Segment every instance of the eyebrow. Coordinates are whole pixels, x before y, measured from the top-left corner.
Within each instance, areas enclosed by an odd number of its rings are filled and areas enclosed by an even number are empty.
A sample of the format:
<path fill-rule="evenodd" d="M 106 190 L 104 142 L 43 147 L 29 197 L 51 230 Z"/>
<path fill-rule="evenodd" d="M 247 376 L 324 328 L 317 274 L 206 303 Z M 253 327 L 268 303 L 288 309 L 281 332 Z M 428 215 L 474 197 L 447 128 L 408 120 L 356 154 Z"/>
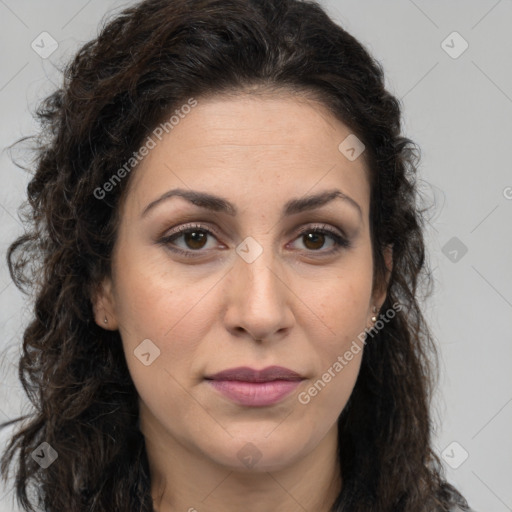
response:
<path fill-rule="evenodd" d="M 142 212 L 141 217 L 147 216 L 148 212 L 163 202 L 177 196 L 185 199 L 196 206 L 213 211 L 218 212 L 225 213 L 231 216 L 236 216 L 238 211 L 235 205 L 234 205 L 224 198 L 204 192 L 182 189 L 171 189 L 147 205 Z M 316 194 L 290 200 L 283 206 L 282 217 L 300 213 L 306 211 L 316 209 L 329 203 L 336 199 L 341 199 L 354 207 L 362 219 L 362 209 L 356 201 L 338 189 L 331 189 Z"/>

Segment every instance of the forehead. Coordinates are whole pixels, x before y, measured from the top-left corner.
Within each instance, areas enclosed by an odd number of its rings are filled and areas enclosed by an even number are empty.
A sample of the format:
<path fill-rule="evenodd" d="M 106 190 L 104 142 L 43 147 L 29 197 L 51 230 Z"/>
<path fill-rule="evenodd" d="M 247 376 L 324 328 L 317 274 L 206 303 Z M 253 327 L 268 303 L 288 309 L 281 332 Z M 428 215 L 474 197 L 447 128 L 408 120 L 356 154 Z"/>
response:
<path fill-rule="evenodd" d="M 187 188 L 229 196 L 235 203 L 237 197 L 244 201 L 281 202 L 285 195 L 296 197 L 328 188 L 338 187 L 356 200 L 363 210 L 368 210 L 369 188 L 364 154 L 351 162 L 338 147 L 351 133 L 350 129 L 336 118 L 320 103 L 289 94 L 258 96 L 247 94 L 235 96 L 220 96 L 204 99 L 198 98 L 196 106 L 175 117 L 172 129 L 160 136 L 161 140 L 153 136 L 155 144 L 133 173 L 126 200 L 128 208 L 141 211 L 155 196 L 176 187 Z"/>

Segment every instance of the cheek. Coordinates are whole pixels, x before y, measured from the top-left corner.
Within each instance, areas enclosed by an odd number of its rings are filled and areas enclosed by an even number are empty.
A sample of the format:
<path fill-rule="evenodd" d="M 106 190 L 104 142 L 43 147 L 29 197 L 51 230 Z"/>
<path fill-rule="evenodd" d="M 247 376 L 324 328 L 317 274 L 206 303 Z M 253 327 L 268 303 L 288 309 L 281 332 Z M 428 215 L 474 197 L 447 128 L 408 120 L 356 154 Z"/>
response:
<path fill-rule="evenodd" d="M 371 283 L 360 283 L 356 285 L 345 280 L 340 280 L 337 282 L 331 282 L 330 286 L 322 294 L 318 293 L 313 300 L 313 304 L 318 304 L 319 318 L 329 329 L 336 343 L 338 344 L 343 342 L 343 340 L 357 334 L 362 329 L 366 326 L 369 305 L 371 298 Z"/>
<path fill-rule="evenodd" d="M 324 320 L 328 326 L 331 334 L 326 338 L 321 339 L 317 337 L 316 349 L 321 363 L 318 369 L 318 378 L 322 381 L 319 385 L 321 390 L 323 383 L 339 398 L 333 398 L 338 404 L 346 402 L 357 377 L 361 361 L 364 344 L 362 340 L 367 323 L 367 315 L 369 292 L 358 291 L 350 287 L 351 293 L 345 295 L 341 289 L 338 295 L 334 295 L 326 302 Z"/>
<path fill-rule="evenodd" d="M 345 405 L 349 398 L 358 376 L 364 348 L 364 333 L 368 325 L 368 310 L 371 303 L 372 272 L 371 259 L 363 256 L 358 262 L 347 266 L 327 283 L 317 283 L 314 294 L 310 294 L 310 301 L 317 316 L 316 327 L 313 322 L 304 328 L 309 329 L 308 339 L 315 342 L 315 351 L 318 361 L 316 376 L 298 401 L 306 405 L 311 404 L 318 412 L 334 421 Z"/>
<path fill-rule="evenodd" d="M 180 410 L 182 415 L 189 415 L 196 405 L 187 391 L 191 384 L 192 367 L 197 358 L 201 340 L 206 336 L 209 325 L 213 320 L 204 301 L 201 301 L 209 287 L 190 286 L 164 275 L 148 272 L 141 272 L 126 273 L 118 290 L 122 299 L 119 303 L 120 332 L 130 374 L 141 400 L 157 415 L 162 414 L 161 421 L 166 422 L 166 410 Z"/>
<path fill-rule="evenodd" d="M 368 325 L 368 314 L 371 307 L 372 283 L 372 261 L 368 251 L 358 253 L 358 257 L 348 259 L 334 272 L 327 274 L 321 279 L 317 279 L 308 294 L 305 288 L 300 292 L 306 297 L 317 318 L 315 332 L 311 331 L 309 338 L 313 340 L 317 339 L 325 348 L 326 353 L 331 357 L 344 350 Z M 311 330 L 314 326 L 312 322 L 309 327 Z"/>
<path fill-rule="evenodd" d="M 214 282 L 213 278 L 200 279 L 196 278 L 193 270 L 178 266 L 165 258 L 165 253 L 158 251 L 157 256 L 150 260 L 153 251 L 142 252 L 132 251 L 130 258 L 119 257 L 116 266 L 116 313 L 120 322 L 127 332 L 128 338 L 152 336 L 159 340 L 166 340 L 185 325 L 190 338 L 195 338 L 194 331 L 199 327 L 197 323 L 189 321 L 189 317 L 194 315 L 196 309 L 202 309 L 201 302 Z"/>
<path fill-rule="evenodd" d="M 201 340 L 207 336 L 207 332 L 215 320 L 214 304 L 205 298 L 215 282 L 215 278 L 205 278 L 194 283 L 190 272 L 167 272 L 161 262 L 152 263 L 138 257 L 135 251 L 130 259 L 120 257 L 116 265 L 116 313 L 119 323 L 119 328 L 128 365 L 132 378 L 141 396 L 154 394 L 174 400 L 180 397 L 180 384 L 186 385 L 191 374 L 191 367 L 198 352 Z"/>
<path fill-rule="evenodd" d="M 325 318 L 334 334 L 327 337 L 310 337 L 316 341 L 314 350 L 317 360 L 315 376 L 309 381 L 308 385 L 298 396 L 298 402 L 307 409 L 306 416 L 320 418 L 330 425 L 335 422 L 345 406 L 353 390 L 359 373 L 364 347 L 363 336 L 366 325 L 367 302 L 364 300 L 367 296 L 363 294 L 360 301 L 341 299 L 329 301 L 329 316 Z"/>

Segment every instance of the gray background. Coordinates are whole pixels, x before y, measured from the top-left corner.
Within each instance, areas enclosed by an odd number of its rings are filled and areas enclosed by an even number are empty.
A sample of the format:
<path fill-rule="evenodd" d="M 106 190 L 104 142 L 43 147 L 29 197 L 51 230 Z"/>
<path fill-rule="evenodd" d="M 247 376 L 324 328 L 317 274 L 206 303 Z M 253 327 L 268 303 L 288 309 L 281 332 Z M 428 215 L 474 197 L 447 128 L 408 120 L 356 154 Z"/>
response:
<path fill-rule="evenodd" d="M 436 433 L 435 442 L 450 481 L 462 491 L 476 511 L 512 512 L 512 380 L 510 368 L 512 361 L 511 325 L 512 314 L 512 178 L 510 152 L 512 144 L 512 0 L 435 1 L 327 0 L 321 2 L 338 22 L 361 41 L 384 66 L 388 88 L 404 102 L 404 133 L 421 145 L 420 186 L 426 201 L 436 202 L 427 230 L 430 264 L 434 271 L 435 293 L 423 306 L 439 345 L 442 360 L 441 377 L 435 403 Z M 81 44 L 94 37 L 105 14 L 115 12 L 131 2 L 108 1 L 20 0 L 0 0 L 0 145 L 2 149 L 24 135 L 33 134 L 36 126 L 30 115 L 37 103 L 61 81 L 58 70 Z M 3 260 L 0 272 L 1 379 L 0 394 L 0 422 L 28 409 L 17 380 L 16 365 L 24 325 L 30 315 L 29 305 L 10 280 Z M 23 231 L 15 210 L 23 199 L 28 176 L 12 164 L 5 150 L 0 157 L 0 239 L 2 258 L 10 241 Z M 30 45 L 46 30 L 60 45 L 52 55 L 43 59 Z M 5 488 L 0 494 L 0 511 L 14 511 L 12 492 Z M 4 446 L 7 434 L 3 431 L 0 446 Z"/>

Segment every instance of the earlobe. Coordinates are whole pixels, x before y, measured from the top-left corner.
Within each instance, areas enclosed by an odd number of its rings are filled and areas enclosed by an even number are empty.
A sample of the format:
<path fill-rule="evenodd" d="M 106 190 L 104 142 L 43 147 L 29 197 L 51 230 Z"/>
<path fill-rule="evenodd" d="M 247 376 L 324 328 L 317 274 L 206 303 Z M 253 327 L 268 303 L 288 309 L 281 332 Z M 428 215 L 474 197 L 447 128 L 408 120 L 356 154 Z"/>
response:
<path fill-rule="evenodd" d="M 92 300 L 93 311 L 96 324 L 101 327 L 108 330 L 116 330 L 118 327 L 117 319 L 115 311 L 115 303 L 112 291 L 112 283 L 110 279 L 106 279 L 100 284 L 99 284 Z"/>

